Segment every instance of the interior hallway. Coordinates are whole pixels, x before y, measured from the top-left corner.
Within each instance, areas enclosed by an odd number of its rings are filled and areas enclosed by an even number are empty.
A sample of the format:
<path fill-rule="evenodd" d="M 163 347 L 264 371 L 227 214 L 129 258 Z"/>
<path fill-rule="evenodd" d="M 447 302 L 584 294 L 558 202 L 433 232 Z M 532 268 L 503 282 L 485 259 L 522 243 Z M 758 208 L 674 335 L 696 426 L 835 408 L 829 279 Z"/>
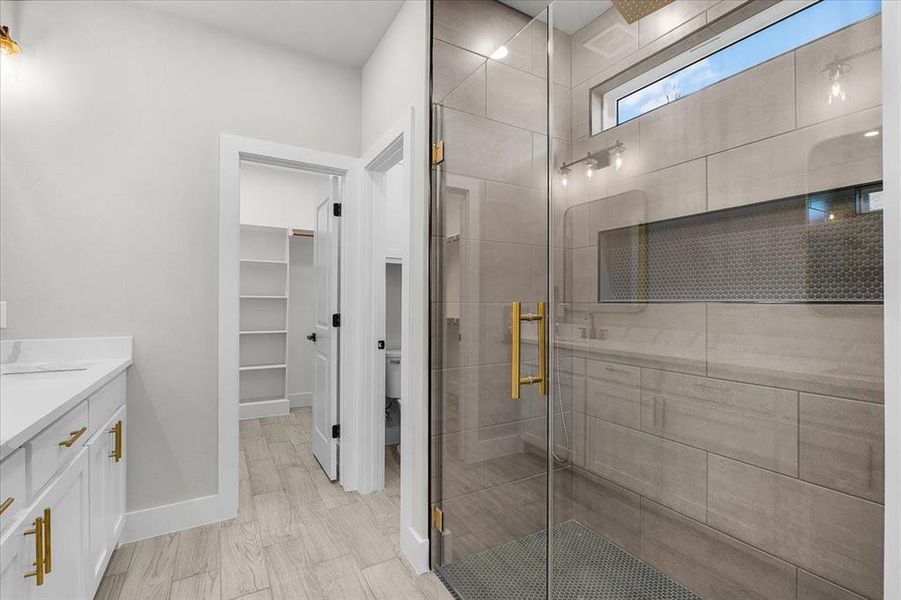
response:
<path fill-rule="evenodd" d="M 344 492 L 340 486 L 329 481 L 313 457 L 310 444 L 311 410 L 294 408 L 288 416 L 240 421 L 240 503 L 238 516 L 229 521 L 122 545 L 114 554 L 94 600 L 293 600 L 298 599 L 443 600 L 452 598 L 432 572 L 417 577 L 399 553 L 399 529 L 400 469 L 396 454 L 386 447 L 386 487 L 382 492 L 365 495 Z"/>

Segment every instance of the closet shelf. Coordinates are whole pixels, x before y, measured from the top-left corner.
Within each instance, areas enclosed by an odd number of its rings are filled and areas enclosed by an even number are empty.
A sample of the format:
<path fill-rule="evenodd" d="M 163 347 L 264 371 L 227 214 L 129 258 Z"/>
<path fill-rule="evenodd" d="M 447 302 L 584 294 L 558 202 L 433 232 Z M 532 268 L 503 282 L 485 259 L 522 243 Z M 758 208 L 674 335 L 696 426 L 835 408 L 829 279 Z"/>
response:
<path fill-rule="evenodd" d="M 277 299 L 286 300 L 288 296 L 280 295 L 241 295 L 239 299 Z"/>
<path fill-rule="evenodd" d="M 244 331 L 240 331 L 239 334 L 242 335 L 254 335 L 277 334 L 287 334 L 287 330 L 248 330 Z"/>
<path fill-rule="evenodd" d="M 286 369 L 286 364 L 270 364 L 268 365 L 263 365 L 247 366 L 239 367 L 239 371 L 243 372 L 248 371 L 274 370 L 279 369 Z"/>
<path fill-rule="evenodd" d="M 266 264 L 287 265 L 287 261 L 281 260 L 275 260 L 253 259 L 240 259 L 241 264 Z"/>

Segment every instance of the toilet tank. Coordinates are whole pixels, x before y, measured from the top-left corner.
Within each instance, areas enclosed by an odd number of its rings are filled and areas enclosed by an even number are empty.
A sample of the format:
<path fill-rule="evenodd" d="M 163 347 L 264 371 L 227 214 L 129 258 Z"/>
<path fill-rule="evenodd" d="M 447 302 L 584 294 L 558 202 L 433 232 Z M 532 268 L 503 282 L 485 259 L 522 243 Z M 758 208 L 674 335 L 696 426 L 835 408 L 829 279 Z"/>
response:
<path fill-rule="evenodd" d="M 385 381 L 385 395 L 389 398 L 401 398 L 401 352 L 398 350 L 387 350 L 385 357 L 386 362 Z"/>

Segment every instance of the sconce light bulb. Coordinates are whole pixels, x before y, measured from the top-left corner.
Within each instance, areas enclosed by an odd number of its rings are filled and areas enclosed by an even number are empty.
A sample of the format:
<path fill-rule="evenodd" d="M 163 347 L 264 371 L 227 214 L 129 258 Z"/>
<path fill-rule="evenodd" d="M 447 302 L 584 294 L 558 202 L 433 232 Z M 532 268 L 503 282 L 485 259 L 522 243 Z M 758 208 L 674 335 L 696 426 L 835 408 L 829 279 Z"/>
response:
<path fill-rule="evenodd" d="M 614 163 L 615 168 L 618 173 L 621 169 L 623 164 L 623 160 L 622 156 L 618 154 L 618 155 L 615 156 Z"/>
<path fill-rule="evenodd" d="M 845 101 L 847 96 L 845 87 L 841 81 L 844 77 L 852 68 L 849 64 L 837 59 L 825 67 L 824 72 L 827 78 L 831 82 L 827 102 L 828 104 L 832 104 Z"/>
<path fill-rule="evenodd" d="M 586 174 L 589 179 L 591 179 L 593 175 L 593 171 L 592 167 L 589 166 L 586 171 Z"/>
<path fill-rule="evenodd" d="M 564 174 L 562 178 L 562 186 L 565 187 L 568 185 L 568 180 L 566 175 Z"/>

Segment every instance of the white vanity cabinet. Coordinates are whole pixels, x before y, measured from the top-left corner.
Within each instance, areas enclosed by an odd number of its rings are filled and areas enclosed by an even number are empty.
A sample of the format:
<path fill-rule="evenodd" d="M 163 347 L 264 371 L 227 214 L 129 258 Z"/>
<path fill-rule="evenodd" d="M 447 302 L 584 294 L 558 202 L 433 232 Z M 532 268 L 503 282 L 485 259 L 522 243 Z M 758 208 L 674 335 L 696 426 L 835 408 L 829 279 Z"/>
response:
<path fill-rule="evenodd" d="M 122 532 L 125 518 L 125 470 L 124 447 L 125 409 L 123 405 L 99 430 L 87 444 L 90 463 L 90 547 L 89 551 L 90 573 L 90 580 L 94 589 L 99 585 L 107 564 Z"/>
<path fill-rule="evenodd" d="M 122 533 L 125 517 L 125 371 L 121 372 L 38 431 L 0 462 L 2 480 L 14 482 L 17 497 L 9 515 L 4 512 L 0 539 L 0 599 L 5 600 L 76 600 L 93 598 L 105 569 Z"/>

